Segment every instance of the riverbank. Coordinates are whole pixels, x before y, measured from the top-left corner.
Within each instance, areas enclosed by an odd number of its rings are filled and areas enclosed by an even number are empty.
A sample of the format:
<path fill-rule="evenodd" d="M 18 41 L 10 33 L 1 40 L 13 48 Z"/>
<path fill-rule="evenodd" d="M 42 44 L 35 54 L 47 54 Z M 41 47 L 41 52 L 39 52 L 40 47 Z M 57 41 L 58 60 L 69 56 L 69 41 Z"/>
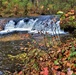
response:
<path fill-rule="evenodd" d="M 67 36 L 61 36 L 64 38 L 60 40 L 64 42 L 59 43 L 61 44 L 55 44 L 59 42 L 60 41 L 54 42 L 54 44 L 50 41 L 52 40 L 48 38 L 47 36 L 48 40 L 45 38 L 39 35 L 40 36 L 34 35 L 32 35 L 32 36 L 28 34 L 20 34 L 22 35 L 18 34 L 11 34 L 13 35 L 4 36 L 0 37 L 0 62 L 1 60 L 0 67 L 1 71 L 5 74 L 11 75 L 14 74 L 16 75 L 21 73 L 23 75 L 23 74 L 25 75 L 25 74 L 29 75 L 33 74 L 32 75 L 36 74 L 34 75 L 39 75 L 43 69 L 43 68 L 47 68 L 48 72 L 48 74 L 53 75 L 57 73 L 58 73 L 62 74 L 67 75 L 65 74 L 70 75 L 66 73 L 70 73 L 68 71 L 69 68 L 71 73 L 76 74 L 75 65 L 75 60 L 76 62 L 75 55 L 76 54 L 71 54 L 75 52 L 76 48 L 76 39 L 70 36 L 71 37 Z M 25 36 L 26 35 L 28 36 Z"/>
<path fill-rule="evenodd" d="M 0 35 L 0 41 L 1 41 L 5 42 L 10 41 L 23 40 L 28 38 L 31 39 L 31 37 L 35 39 L 43 39 L 44 35 L 42 34 L 34 33 L 36 34 L 31 34 L 24 32 L 25 33 L 21 33 L 17 32 L 19 33 L 14 33 L 2 35 Z M 59 37 L 62 38 L 63 38 L 67 39 L 72 37 L 72 35 L 68 33 L 66 34 L 60 34 Z M 44 36 L 49 36 L 50 38 L 53 37 L 55 37 L 50 35 L 51 34 L 47 34 Z M 66 38 L 66 37 L 67 37 L 68 38 Z M 66 41 L 66 40 L 65 39 L 65 41 Z"/>

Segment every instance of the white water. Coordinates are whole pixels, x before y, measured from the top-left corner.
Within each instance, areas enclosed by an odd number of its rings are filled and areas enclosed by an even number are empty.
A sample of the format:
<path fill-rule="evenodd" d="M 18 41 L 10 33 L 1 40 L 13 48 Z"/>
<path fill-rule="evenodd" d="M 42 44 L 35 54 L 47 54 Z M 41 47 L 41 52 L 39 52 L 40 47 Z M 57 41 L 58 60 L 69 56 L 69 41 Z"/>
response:
<path fill-rule="evenodd" d="M 4 30 L 0 31 L 0 34 L 5 34 L 17 31 L 28 31 L 28 33 L 37 33 L 41 31 L 44 33 L 48 32 L 48 33 L 52 35 L 57 34 L 67 34 L 62 30 L 60 28 L 60 23 L 59 25 L 60 21 L 58 21 L 54 22 L 53 19 L 48 18 L 50 17 L 44 16 L 43 17 L 39 17 L 34 20 L 33 18 L 28 20 L 28 22 L 24 21 L 24 19 L 20 20 L 15 26 L 15 22 L 12 20 L 11 20 L 5 25 Z"/>

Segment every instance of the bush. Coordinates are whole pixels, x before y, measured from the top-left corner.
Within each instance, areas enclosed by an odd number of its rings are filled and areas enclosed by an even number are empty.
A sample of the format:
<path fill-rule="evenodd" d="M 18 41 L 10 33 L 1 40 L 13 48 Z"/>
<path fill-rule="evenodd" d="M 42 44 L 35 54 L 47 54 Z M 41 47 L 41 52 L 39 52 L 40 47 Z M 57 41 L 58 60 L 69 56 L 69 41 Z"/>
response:
<path fill-rule="evenodd" d="M 65 30 L 66 31 L 73 32 L 76 28 L 76 23 L 75 10 L 71 9 L 73 10 L 71 10 L 65 14 L 64 14 L 62 18 L 61 16 L 61 28 Z M 63 19 L 63 17 L 64 17 L 64 18 Z"/>

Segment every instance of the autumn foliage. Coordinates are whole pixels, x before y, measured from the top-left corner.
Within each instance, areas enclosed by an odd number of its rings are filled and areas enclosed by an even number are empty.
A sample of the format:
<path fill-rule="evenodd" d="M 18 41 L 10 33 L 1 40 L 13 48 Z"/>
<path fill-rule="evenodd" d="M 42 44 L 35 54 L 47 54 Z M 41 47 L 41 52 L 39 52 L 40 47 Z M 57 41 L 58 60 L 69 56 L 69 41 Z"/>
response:
<path fill-rule="evenodd" d="M 27 75 L 25 74 L 30 75 L 69 75 L 76 74 L 76 51 L 75 53 L 76 49 L 76 38 L 72 38 L 71 36 L 70 40 L 68 37 L 67 39 L 63 37 L 61 42 L 60 44 L 55 44 L 55 43 L 54 41 L 54 45 L 49 44 L 51 45 L 48 46 L 47 44 L 45 48 L 44 40 L 42 39 L 39 41 L 35 40 L 32 36 L 32 38 L 30 37 L 26 37 L 25 36 L 23 40 L 21 36 L 17 36 L 21 38 L 18 39 L 21 39 L 20 43 L 18 43 L 19 48 L 17 49 L 21 52 L 15 55 L 10 54 L 6 55 L 9 57 L 7 59 L 11 61 L 7 62 L 6 60 L 6 63 L 10 63 L 8 62 L 12 63 L 10 64 L 14 63 L 14 67 L 13 70 L 14 70 L 13 72 L 9 70 L 8 71 L 8 72 L 6 71 L 4 72 L 9 74 L 7 75 L 12 74 L 18 75 L 16 74 L 23 75 Z M 47 43 L 49 43 L 48 40 L 47 38 Z M 15 44 L 16 42 L 13 43 L 16 45 L 18 44 Z M 66 40 L 63 41 L 63 39 L 64 39 Z M 24 34 L 22 35 L 24 36 Z M 25 35 L 27 35 L 26 33 Z"/>

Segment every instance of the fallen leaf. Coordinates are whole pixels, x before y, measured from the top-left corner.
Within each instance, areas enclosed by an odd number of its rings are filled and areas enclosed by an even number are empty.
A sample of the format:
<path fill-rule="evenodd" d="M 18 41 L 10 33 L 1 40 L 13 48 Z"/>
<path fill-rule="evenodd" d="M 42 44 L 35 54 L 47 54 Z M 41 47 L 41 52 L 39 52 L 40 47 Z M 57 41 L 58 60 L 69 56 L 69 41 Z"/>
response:
<path fill-rule="evenodd" d="M 68 61 L 66 65 L 69 67 L 71 66 L 71 65 Z"/>
<path fill-rule="evenodd" d="M 21 71 L 17 74 L 22 75 L 24 73 Z"/>
<path fill-rule="evenodd" d="M 49 74 L 48 67 L 43 68 L 43 71 L 40 72 L 41 75 L 48 75 Z"/>
<path fill-rule="evenodd" d="M 56 71 L 59 67 L 60 66 L 54 66 L 54 68 Z"/>

